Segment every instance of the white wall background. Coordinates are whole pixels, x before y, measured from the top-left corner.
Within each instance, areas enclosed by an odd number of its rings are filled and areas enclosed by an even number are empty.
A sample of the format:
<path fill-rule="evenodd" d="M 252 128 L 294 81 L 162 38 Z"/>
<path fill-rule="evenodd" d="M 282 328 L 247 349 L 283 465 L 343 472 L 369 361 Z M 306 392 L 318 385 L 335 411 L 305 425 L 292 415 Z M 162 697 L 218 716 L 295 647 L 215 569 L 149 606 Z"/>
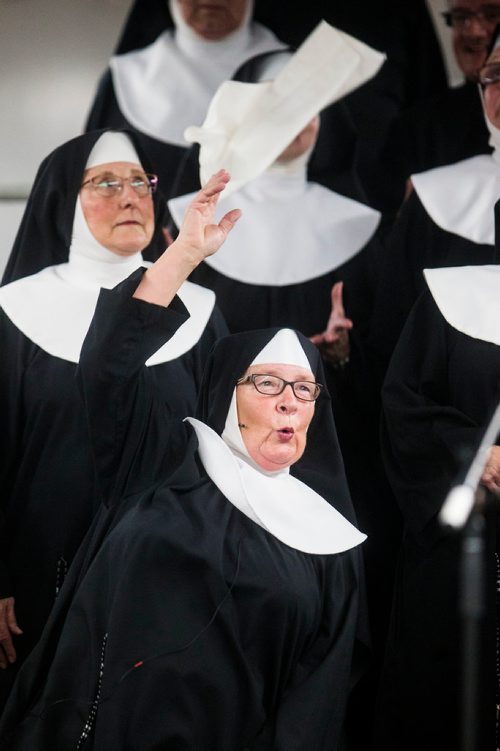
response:
<path fill-rule="evenodd" d="M 81 132 L 99 78 L 113 50 L 132 0 L 0 0 L 0 276 L 3 271 L 25 204 L 24 198 L 28 194 L 39 163 L 56 146 Z"/>

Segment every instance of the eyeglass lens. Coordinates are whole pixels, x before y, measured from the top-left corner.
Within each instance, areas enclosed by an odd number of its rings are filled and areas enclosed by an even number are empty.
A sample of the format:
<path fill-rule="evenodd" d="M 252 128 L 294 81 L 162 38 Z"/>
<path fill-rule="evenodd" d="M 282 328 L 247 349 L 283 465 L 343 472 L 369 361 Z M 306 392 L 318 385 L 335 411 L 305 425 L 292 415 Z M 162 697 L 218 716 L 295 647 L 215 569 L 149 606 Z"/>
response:
<path fill-rule="evenodd" d="M 485 6 L 477 11 L 473 11 L 458 8 L 442 13 L 447 25 L 454 27 L 463 27 L 475 20 L 484 25 L 496 25 L 500 20 L 500 6 Z"/>
<path fill-rule="evenodd" d="M 486 66 L 480 70 L 479 75 L 479 83 L 484 86 L 494 84 L 500 82 L 500 64 L 492 64 Z"/>
<path fill-rule="evenodd" d="M 127 178 L 123 178 L 110 174 L 109 175 L 99 176 L 93 178 L 86 182 L 90 182 L 97 193 L 104 196 L 114 196 L 122 192 L 125 183 L 128 183 L 138 196 L 143 197 L 156 190 L 157 178 L 155 175 L 144 174 L 134 175 Z"/>
<path fill-rule="evenodd" d="M 314 401 L 320 393 L 320 385 L 309 381 L 302 381 L 288 382 L 279 377 L 265 374 L 255 374 L 249 377 L 257 390 L 261 393 L 269 395 L 277 395 L 283 392 L 287 385 L 291 386 L 296 397 L 308 401 Z"/>

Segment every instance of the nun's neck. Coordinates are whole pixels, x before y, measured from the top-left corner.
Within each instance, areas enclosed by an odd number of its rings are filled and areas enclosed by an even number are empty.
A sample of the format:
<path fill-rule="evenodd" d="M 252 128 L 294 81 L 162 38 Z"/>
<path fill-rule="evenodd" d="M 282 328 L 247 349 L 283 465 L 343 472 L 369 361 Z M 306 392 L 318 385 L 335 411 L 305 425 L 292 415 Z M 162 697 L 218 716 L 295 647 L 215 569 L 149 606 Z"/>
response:
<path fill-rule="evenodd" d="M 270 200 L 290 199 L 294 196 L 303 194 L 307 181 L 307 168 L 309 153 L 288 161 L 276 161 L 266 170 L 259 176 L 245 185 L 242 190 L 246 192 L 251 196 L 265 196 Z"/>

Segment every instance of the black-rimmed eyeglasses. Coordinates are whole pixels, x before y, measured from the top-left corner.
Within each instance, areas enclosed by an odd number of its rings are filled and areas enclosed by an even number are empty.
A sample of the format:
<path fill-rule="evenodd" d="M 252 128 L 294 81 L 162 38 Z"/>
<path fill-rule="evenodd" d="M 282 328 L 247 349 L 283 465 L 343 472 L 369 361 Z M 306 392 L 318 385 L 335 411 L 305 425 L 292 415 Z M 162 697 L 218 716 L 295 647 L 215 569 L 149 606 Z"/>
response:
<path fill-rule="evenodd" d="M 153 193 L 156 189 L 158 183 L 158 179 L 157 175 L 144 173 L 124 178 L 109 174 L 94 177 L 82 183 L 82 188 L 87 185 L 91 185 L 94 191 L 99 195 L 106 197 L 113 197 L 122 193 L 125 183 L 129 184 L 130 186 L 139 197 L 143 197 Z"/>
<path fill-rule="evenodd" d="M 275 375 L 263 374 L 252 374 L 238 380 L 236 385 L 241 385 L 247 383 L 252 383 L 257 391 L 262 394 L 269 395 L 280 395 L 288 385 L 292 388 L 294 395 L 299 399 L 306 401 L 314 401 L 319 397 L 322 388 L 322 384 L 309 381 L 297 381 L 289 382 Z"/>
<path fill-rule="evenodd" d="M 472 11 L 459 8 L 447 11 L 441 13 L 447 25 L 454 28 L 463 28 L 477 18 L 478 22 L 486 26 L 494 26 L 500 22 L 500 6 L 486 6 L 477 11 Z"/>

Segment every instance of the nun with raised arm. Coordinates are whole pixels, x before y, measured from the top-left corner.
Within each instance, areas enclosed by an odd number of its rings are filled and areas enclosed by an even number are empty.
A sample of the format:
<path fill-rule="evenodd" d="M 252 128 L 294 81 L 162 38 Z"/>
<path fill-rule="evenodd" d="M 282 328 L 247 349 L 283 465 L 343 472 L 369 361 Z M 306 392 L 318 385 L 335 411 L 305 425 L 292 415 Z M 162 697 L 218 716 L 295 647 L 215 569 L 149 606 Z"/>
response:
<path fill-rule="evenodd" d="M 188 313 L 175 291 L 198 263 L 217 250 L 240 215 L 234 208 L 213 224 L 215 202 L 230 177 L 222 170 L 214 175 L 188 208 L 178 238 L 149 270 L 136 272 L 112 291 L 103 290 L 80 357 L 79 380 L 85 402 L 104 506 L 75 563 L 40 644 L 22 670 L 0 727 L 2 749 L 61 751 L 70 747 L 152 749 L 183 748 L 231 751 L 238 749 L 312 749 L 333 751 L 339 747 L 357 637 L 363 637 L 358 554 L 365 536 L 356 529 L 319 353 L 307 339 L 289 328 L 258 330 L 222 338 L 209 356 L 195 417 L 173 421 L 170 403 L 159 399 L 144 362 L 181 327 Z"/>
<path fill-rule="evenodd" d="M 162 231 L 165 202 L 157 188 L 157 178 L 145 154 L 134 143 L 134 136 L 122 132 L 99 132 L 83 135 L 60 146 L 45 159 L 38 172 L 5 273 L 5 286 L 0 288 L 0 420 L 2 427 L 0 441 L 0 532 L 0 700 L 1 704 L 20 662 L 37 641 L 73 557 L 99 505 L 100 494 L 93 464 L 86 418 L 74 377 L 81 347 L 91 321 L 100 289 L 113 287 L 145 263 L 142 253 L 156 259 L 166 247 Z M 174 412 L 181 417 L 190 414 L 195 404 L 204 362 L 215 340 L 227 330 L 212 293 L 187 281 L 178 292 L 190 314 L 174 337 L 152 354 L 147 364 L 160 398 L 171 400 Z"/>
<path fill-rule="evenodd" d="M 377 715 L 375 748 L 440 751 L 444 748 L 459 748 L 463 714 L 461 702 L 461 622 L 459 616 L 459 539 L 440 524 L 438 514 L 450 489 L 464 478 L 500 398 L 500 265 L 476 265 L 425 270 L 426 289 L 412 310 L 393 355 L 383 389 L 382 449 L 388 475 L 406 524 L 399 562 L 391 629 Z M 495 737 L 495 713 L 498 702 L 498 640 L 495 646 L 495 600 L 498 596 L 499 567 L 495 541 L 497 521 L 490 519 L 485 566 L 487 573 L 485 596 L 488 609 L 478 662 L 480 666 L 479 725 L 482 745 L 477 748 L 497 748 Z M 500 435 L 492 447 L 480 484 L 491 493 L 500 493 Z M 495 204 L 495 214 L 500 215 L 500 203 Z"/>

